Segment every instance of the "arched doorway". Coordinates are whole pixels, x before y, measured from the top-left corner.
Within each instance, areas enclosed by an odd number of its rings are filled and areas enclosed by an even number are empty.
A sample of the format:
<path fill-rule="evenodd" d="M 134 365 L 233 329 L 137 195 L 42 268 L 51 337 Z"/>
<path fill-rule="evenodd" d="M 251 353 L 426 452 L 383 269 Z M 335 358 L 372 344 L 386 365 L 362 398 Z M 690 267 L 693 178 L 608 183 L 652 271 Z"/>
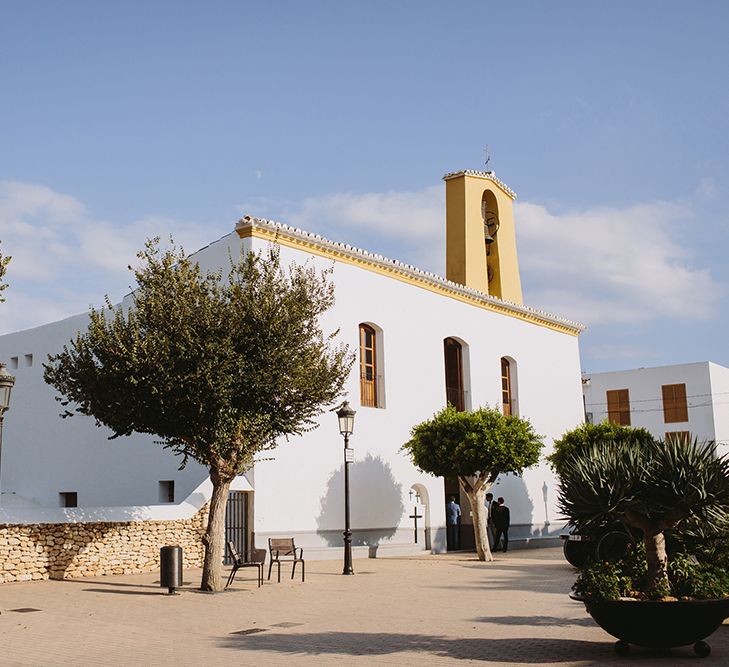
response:
<path fill-rule="evenodd" d="M 413 541 L 424 549 L 431 550 L 430 507 L 428 492 L 424 485 L 416 483 L 412 485 L 409 494 L 409 502 L 407 507 L 410 520 L 412 521 L 413 533 Z"/>

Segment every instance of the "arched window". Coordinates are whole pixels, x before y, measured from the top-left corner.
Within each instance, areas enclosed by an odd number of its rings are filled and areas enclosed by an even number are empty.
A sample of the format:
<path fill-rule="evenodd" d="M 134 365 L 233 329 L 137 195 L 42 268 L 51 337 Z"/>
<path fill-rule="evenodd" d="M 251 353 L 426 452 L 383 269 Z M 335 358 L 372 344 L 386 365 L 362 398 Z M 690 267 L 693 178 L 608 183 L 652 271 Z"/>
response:
<path fill-rule="evenodd" d="M 465 400 L 463 370 L 462 353 L 462 346 L 460 342 L 453 338 L 445 338 L 444 343 L 445 377 L 446 383 L 446 400 L 458 410 L 461 411 L 465 410 Z"/>
<path fill-rule="evenodd" d="M 507 357 L 501 357 L 501 398 L 503 413 L 505 415 L 517 415 L 516 386 L 516 365 L 514 361 Z"/>
<path fill-rule="evenodd" d="M 366 324 L 359 324 L 360 346 L 360 383 L 361 405 L 367 407 L 378 407 L 378 380 L 377 365 L 376 332 L 374 328 Z"/>

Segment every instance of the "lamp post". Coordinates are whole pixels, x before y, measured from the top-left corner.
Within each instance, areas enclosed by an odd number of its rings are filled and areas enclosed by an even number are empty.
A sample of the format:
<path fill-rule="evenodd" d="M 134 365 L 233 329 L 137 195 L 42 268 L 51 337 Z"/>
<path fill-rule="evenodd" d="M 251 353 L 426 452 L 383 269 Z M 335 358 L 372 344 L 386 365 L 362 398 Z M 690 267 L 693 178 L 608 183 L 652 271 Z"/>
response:
<path fill-rule="evenodd" d="M 4 363 L 0 362 L 0 480 L 1 478 L 2 442 L 3 420 L 4 414 L 9 408 L 11 391 L 14 385 L 15 377 L 11 375 L 6 371 L 6 367 Z"/>
<path fill-rule="evenodd" d="M 349 448 L 349 437 L 353 432 L 355 411 L 349 406 L 348 401 L 344 401 L 340 408 L 337 411 L 340 432 L 344 438 L 344 458 L 345 492 L 345 529 L 343 534 L 344 548 L 344 562 L 343 575 L 354 575 L 352 564 L 352 534 L 350 528 L 350 503 L 349 480 L 349 464 L 353 461 L 354 455 L 353 450 Z"/>

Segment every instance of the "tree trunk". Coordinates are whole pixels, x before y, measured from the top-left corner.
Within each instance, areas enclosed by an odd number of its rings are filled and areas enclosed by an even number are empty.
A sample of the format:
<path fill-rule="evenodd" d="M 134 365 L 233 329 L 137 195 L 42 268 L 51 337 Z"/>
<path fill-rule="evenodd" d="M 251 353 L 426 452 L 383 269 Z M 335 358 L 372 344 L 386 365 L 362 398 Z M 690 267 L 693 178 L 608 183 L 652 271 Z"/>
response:
<path fill-rule="evenodd" d="M 644 531 L 644 542 L 646 554 L 648 578 L 647 586 L 649 590 L 666 587 L 670 587 L 667 572 L 667 555 L 665 545 L 665 538 L 663 532 L 648 531 Z"/>
<path fill-rule="evenodd" d="M 475 543 L 479 560 L 484 561 L 493 561 L 493 557 L 491 551 L 488 537 L 485 498 L 486 488 L 483 483 L 479 483 L 472 485 L 459 477 L 459 480 L 468 498 L 472 513 Z"/>
<path fill-rule="evenodd" d="M 221 573 L 225 547 L 224 533 L 225 525 L 225 515 L 229 490 L 232 478 L 228 479 L 211 470 L 211 480 L 213 484 L 213 488 L 209 511 L 207 528 L 202 540 L 205 547 L 205 553 L 200 590 L 217 592 L 223 590 Z"/>

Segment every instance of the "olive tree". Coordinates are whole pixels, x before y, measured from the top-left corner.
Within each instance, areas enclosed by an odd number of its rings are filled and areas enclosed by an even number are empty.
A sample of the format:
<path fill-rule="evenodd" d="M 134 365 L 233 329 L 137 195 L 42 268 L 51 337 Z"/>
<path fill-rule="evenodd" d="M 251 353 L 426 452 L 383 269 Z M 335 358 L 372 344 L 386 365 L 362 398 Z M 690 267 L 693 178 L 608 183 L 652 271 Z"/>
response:
<path fill-rule="evenodd" d="M 57 389 L 67 417 L 74 412 L 94 417 L 97 424 L 110 428 L 115 438 L 136 433 L 154 434 L 167 449 L 182 457 L 181 468 L 191 458 L 209 469 L 213 488 L 204 540 L 205 554 L 201 589 L 220 591 L 226 502 L 231 481 L 253 465 L 256 454 L 274 448 L 280 438 L 298 435 L 315 427 L 315 418 L 340 395 L 353 360 L 346 346 L 334 344 L 335 333 L 324 334 L 318 318 L 334 304 L 334 290 L 329 271 L 319 272 L 309 265 L 281 266 L 277 245 L 261 253 L 244 253 L 232 262 L 228 274 L 205 272 L 179 249 L 162 249 L 157 238 L 139 252 L 140 267 L 133 272 L 138 285 L 129 308 L 113 307 L 107 298 L 105 308 L 90 310 L 88 327 L 45 364 L 45 381 Z"/>
<path fill-rule="evenodd" d="M 678 530 L 692 522 L 713 526 L 726 526 L 729 519 L 729 459 L 716 456 L 714 442 L 701 443 L 681 437 L 647 442 L 640 436 L 619 441 L 603 441 L 579 452 L 560 470 L 560 508 L 580 530 L 588 532 L 606 522 L 620 520 L 642 533 L 648 568 L 647 589 L 651 591 L 669 591 L 670 587 L 667 571 L 666 530 Z"/>
<path fill-rule="evenodd" d="M 543 437 L 536 434 L 528 420 L 513 416 L 506 416 L 496 408 L 486 407 L 470 412 L 458 411 L 453 405 L 448 405 L 428 420 L 414 426 L 411 431 L 411 439 L 402 447 L 420 470 L 437 476 L 456 477 L 468 498 L 474 520 L 474 529 L 477 552 L 480 560 L 493 560 L 488 539 L 485 506 L 485 495 L 493 485 L 500 474 L 510 472 L 520 474 L 525 469 L 538 463 Z"/>
<path fill-rule="evenodd" d="M 12 257 L 4 256 L 0 252 L 0 303 L 5 301 L 2 292 L 6 289 L 8 285 L 4 282 L 4 278 L 6 274 L 7 267 Z"/>

